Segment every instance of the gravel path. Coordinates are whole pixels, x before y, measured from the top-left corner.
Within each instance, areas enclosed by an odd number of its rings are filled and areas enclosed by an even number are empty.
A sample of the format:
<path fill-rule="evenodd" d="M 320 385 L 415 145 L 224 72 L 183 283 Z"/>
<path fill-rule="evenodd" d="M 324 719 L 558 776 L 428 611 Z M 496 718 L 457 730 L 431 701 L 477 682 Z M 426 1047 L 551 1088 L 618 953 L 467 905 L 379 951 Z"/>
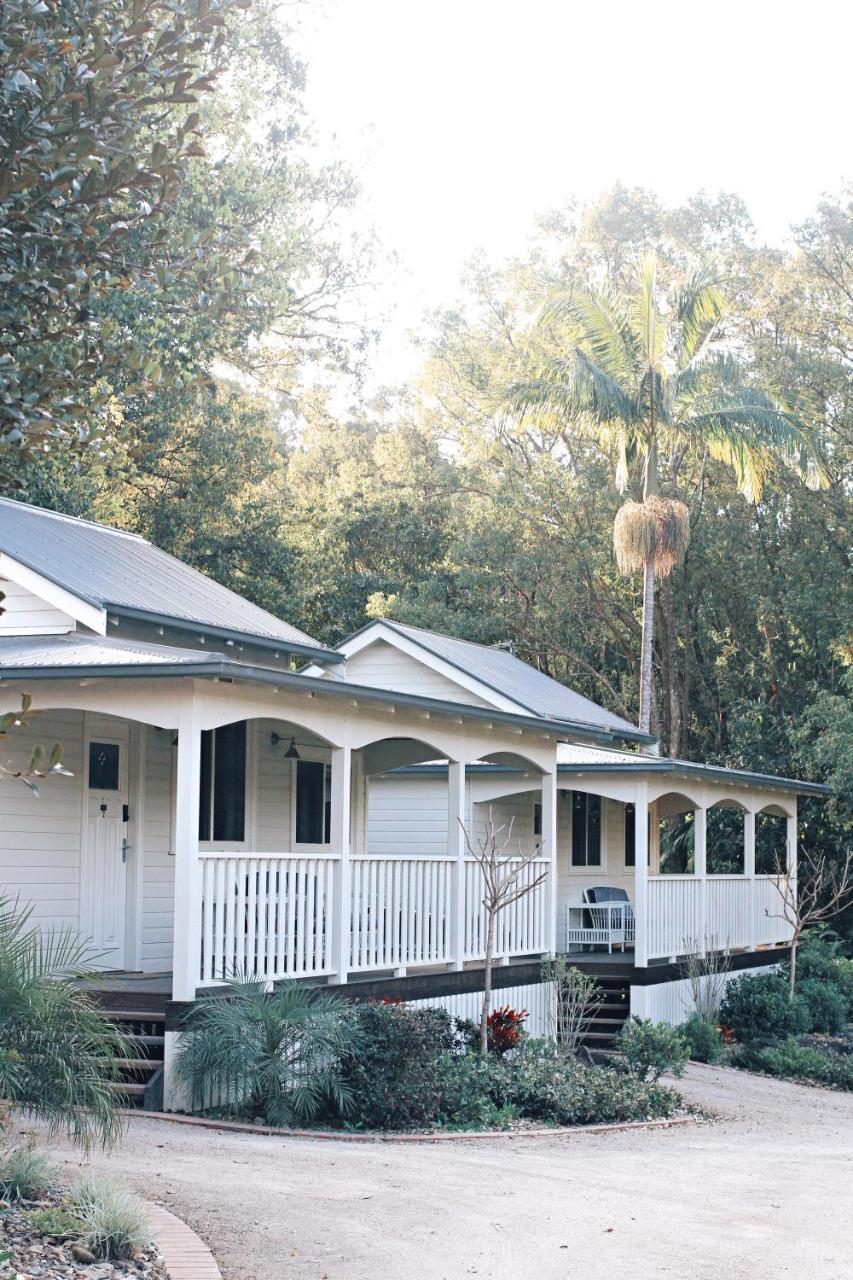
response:
<path fill-rule="evenodd" d="M 126 1175 L 139 1191 L 176 1211 L 208 1241 L 230 1280 L 460 1280 L 471 1275 L 503 1280 L 658 1280 L 853 1280 L 853 1096 L 797 1086 L 723 1069 L 693 1066 L 682 1084 L 684 1094 L 722 1115 L 715 1123 L 664 1130 L 436 1145 L 364 1145 L 226 1134 L 156 1121 L 133 1121 L 119 1150 L 92 1160 Z M 57 1154 L 69 1164 L 79 1163 L 79 1156 L 61 1148 Z"/>

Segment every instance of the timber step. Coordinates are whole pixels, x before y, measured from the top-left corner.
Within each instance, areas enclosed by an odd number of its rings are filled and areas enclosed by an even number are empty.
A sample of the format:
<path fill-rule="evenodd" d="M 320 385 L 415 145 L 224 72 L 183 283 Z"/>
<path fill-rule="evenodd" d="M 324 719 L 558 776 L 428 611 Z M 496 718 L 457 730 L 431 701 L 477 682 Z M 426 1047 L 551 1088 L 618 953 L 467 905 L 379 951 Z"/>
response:
<path fill-rule="evenodd" d="M 109 999 L 101 999 L 102 1015 L 118 1026 L 126 1034 L 135 1055 L 114 1059 L 117 1076 L 111 1086 L 119 1102 L 126 1107 L 151 1110 L 162 1110 L 162 1080 L 164 1061 L 165 1031 L 165 1011 L 157 1008 L 113 1007 Z"/>
<path fill-rule="evenodd" d="M 628 976 L 609 974 L 601 979 L 595 974 L 603 998 L 602 1002 L 580 1042 L 583 1046 L 592 1051 L 606 1051 L 612 1049 L 621 1030 L 630 1013 L 630 980 Z"/>

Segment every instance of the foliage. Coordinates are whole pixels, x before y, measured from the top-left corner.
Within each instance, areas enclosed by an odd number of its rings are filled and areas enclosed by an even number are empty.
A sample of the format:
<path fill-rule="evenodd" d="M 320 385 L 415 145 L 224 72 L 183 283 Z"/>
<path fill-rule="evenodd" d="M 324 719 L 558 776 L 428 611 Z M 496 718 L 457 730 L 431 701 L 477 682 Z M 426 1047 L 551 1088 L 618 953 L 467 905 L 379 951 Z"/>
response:
<path fill-rule="evenodd" d="M 0 1096 L 47 1124 L 51 1133 L 66 1130 L 74 1140 L 87 1147 L 97 1140 L 109 1146 L 122 1130 L 110 1083 L 115 1075 L 113 1059 L 133 1057 L 133 1049 L 124 1035 L 105 1018 L 78 983 L 92 957 L 91 949 L 70 929 L 42 931 L 30 925 L 30 911 L 0 899 Z"/>
<path fill-rule="evenodd" d="M 69 771 L 62 765 L 63 747 L 56 742 L 48 755 L 44 746 L 38 743 L 32 748 L 27 763 L 18 768 L 0 758 L 0 781 L 5 777 L 11 777 L 21 781 L 36 797 L 40 794 L 37 779 L 42 779 L 49 775 L 58 775 L 71 776 Z M 28 726 L 32 699 L 28 693 L 21 696 L 21 711 L 3 713 L 0 717 L 0 742 L 6 739 L 11 732 Z M 4 593 L 0 591 L 0 616 L 3 612 Z"/>
<path fill-rule="evenodd" d="M 523 1025 L 528 1015 L 528 1010 L 517 1011 L 507 1005 L 493 1010 L 487 1018 L 488 1050 L 492 1053 L 502 1055 L 518 1047 L 525 1034 Z"/>
<path fill-rule="evenodd" d="M 623 1026 L 616 1042 L 623 1067 L 630 1075 L 643 1082 L 657 1082 L 663 1074 L 681 1075 L 689 1055 L 688 1045 L 678 1029 L 669 1025 L 631 1016 Z"/>
<path fill-rule="evenodd" d="M 56 1172 L 44 1153 L 29 1145 L 10 1148 L 0 1154 L 0 1199 L 11 1201 L 20 1199 L 29 1200 L 39 1198 L 56 1180 Z"/>
<path fill-rule="evenodd" d="M 112 1177 L 89 1175 L 81 1181 L 73 1196 L 74 1208 L 82 1223 L 85 1243 L 96 1256 L 106 1259 L 129 1259 L 135 1250 L 149 1244 L 150 1234 L 147 1212 L 141 1200 Z"/>
<path fill-rule="evenodd" d="M 846 1024 L 848 1015 L 847 1002 L 843 993 L 832 981 L 813 978 L 798 981 L 796 999 L 802 1002 L 806 1010 L 806 1030 L 816 1032 L 833 1034 L 842 1030 Z"/>
<path fill-rule="evenodd" d="M 176 1075 L 189 1089 L 194 1107 L 213 1105 L 242 1117 L 263 1117 L 269 1124 L 286 1126 L 311 1121 L 329 1101 L 338 1110 L 346 1113 L 352 1102 L 350 1089 L 338 1066 L 338 1058 L 352 1048 L 355 1034 L 340 1003 L 324 993 L 288 981 L 268 994 L 263 980 L 243 976 L 228 981 L 222 994 L 196 1003 L 180 1036 Z"/>
<path fill-rule="evenodd" d="M 408 1129 L 430 1124 L 443 1112 L 447 1060 L 464 1052 L 464 1043 L 448 1013 L 433 1009 L 410 1009 L 403 1005 L 368 1002 L 355 1006 L 352 1017 L 353 1038 L 341 1056 L 340 1073 L 351 1101 L 346 1119 L 354 1127 Z"/>
<path fill-rule="evenodd" d="M 580 1046 L 586 1032 L 600 1009 L 604 999 L 604 993 L 598 982 L 590 975 L 569 964 L 565 956 L 548 957 L 542 964 L 542 980 L 555 984 L 554 1029 L 554 1039 L 565 1053 L 574 1054 Z"/>
<path fill-rule="evenodd" d="M 609 1067 L 585 1066 L 548 1042 L 529 1039 L 517 1052 L 502 1059 L 493 1059 L 487 1087 L 494 1103 L 502 1108 L 510 1107 L 520 1116 L 561 1125 L 568 1125 L 640 1120 L 671 1116 L 679 1102 L 676 1094 L 658 1085 L 623 1075 Z"/>
<path fill-rule="evenodd" d="M 43 1235 L 60 1241 L 70 1239 L 79 1238 L 84 1234 L 85 1226 L 81 1218 L 74 1210 L 64 1206 L 53 1206 L 48 1208 L 31 1212 L 28 1216 L 28 1221 L 31 1227 Z"/>
<path fill-rule="evenodd" d="M 685 939 L 685 956 L 681 969 L 690 989 L 690 1003 L 688 1007 L 691 1017 L 696 1016 L 703 1022 L 717 1024 L 720 1006 L 724 995 L 732 964 L 731 956 L 724 951 L 716 949 L 714 938 L 709 940 L 709 945 L 704 954 L 697 939 Z"/>
<path fill-rule="evenodd" d="M 706 1063 L 712 1063 L 718 1060 L 722 1053 L 724 1046 L 723 1036 L 718 1026 L 700 1013 L 695 1012 L 677 1029 L 688 1047 L 690 1060 Z"/>
<path fill-rule="evenodd" d="M 806 1030 L 809 1013 L 800 998 L 791 998 L 788 984 L 783 974 L 774 973 L 766 975 L 744 975 L 729 982 L 720 1009 L 720 1022 L 731 1030 L 737 1040 L 745 1043 L 781 1037 Z"/>
<path fill-rule="evenodd" d="M 832 1055 L 813 1047 L 799 1044 L 795 1038 L 788 1038 L 782 1044 L 771 1046 L 748 1044 L 737 1048 L 731 1057 L 733 1065 L 740 1068 L 785 1078 L 822 1083 L 844 1090 L 853 1090 L 853 1057 Z"/>
<path fill-rule="evenodd" d="M 225 35 L 226 14 L 245 5 L 175 1 L 165 8 L 155 0 L 78 0 L 74 3 L 36 4 L 13 0 L 5 5 L 0 57 L 2 129 L 5 141 L 5 168 L 0 194 L 3 296 L 0 324 L 5 352 L 0 373 L 0 439 L 32 445 L 46 434 L 75 432 L 74 424 L 87 410 L 79 395 L 87 383 L 93 385 L 123 357 L 144 381 L 155 382 L 160 374 L 156 360 L 142 353 L 134 334 L 98 310 L 101 299 L 135 286 L 158 292 L 161 306 L 204 308 L 217 289 L 200 288 L 207 272 L 213 280 L 251 266 L 248 250 L 241 261 L 220 261 L 215 236 L 203 231 L 177 245 L 165 235 L 164 216 L 177 196 L 198 148 L 199 98 L 212 88 Z M 93 399 L 105 405 L 109 395 L 102 389 Z"/>

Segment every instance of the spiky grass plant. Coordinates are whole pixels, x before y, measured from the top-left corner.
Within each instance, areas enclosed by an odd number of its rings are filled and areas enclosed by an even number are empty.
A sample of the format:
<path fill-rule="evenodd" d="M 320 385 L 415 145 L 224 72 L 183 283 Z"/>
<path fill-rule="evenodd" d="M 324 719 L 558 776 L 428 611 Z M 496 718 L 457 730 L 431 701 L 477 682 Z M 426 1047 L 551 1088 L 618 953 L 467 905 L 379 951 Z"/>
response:
<path fill-rule="evenodd" d="M 146 1209 L 139 1198 L 115 1179 L 100 1175 L 90 1175 L 82 1180 L 73 1197 L 75 1212 L 81 1222 L 85 1243 L 96 1256 L 108 1260 L 129 1258 L 138 1249 L 150 1242 L 150 1229 Z"/>
<path fill-rule="evenodd" d="M 120 1135 L 121 1122 L 110 1083 L 115 1077 L 114 1059 L 133 1056 L 133 1049 L 125 1036 L 102 1016 L 95 1002 L 80 988 L 79 977 L 91 975 L 87 968 L 93 953 L 72 929 L 42 931 L 30 924 L 30 911 L 0 898 L 0 1097 L 47 1123 L 50 1132 L 64 1131 L 85 1148 L 97 1140 L 108 1146 Z"/>
<path fill-rule="evenodd" d="M 0 1199 L 12 1202 L 21 1199 L 27 1200 L 36 1199 L 45 1193 L 55 1181 L 56 1174 L 45 1153 L 39 1151 L 32 1144 L 13 1147 L 0 1154 Z"/>
<path fill-rule="evenodd" d="M 352 1049 L 354 1031 L 345 1009 L 330 995 L 288 982 L 269 994 L 263 981 L 242 977 L 230 980 L 225 993 L 196 1005 L 180 1038 L 177 1075 L 189 1088 L 194 1108 L 216 1106 L 241 1116 L 262 1116 L 269 1124 L 287 1126 L 314 1120 L 327 1103 L 344 1115 L 351 1104 L 350 1092 L 340 1076 L 339 1063 L 343 1053 Z"/>

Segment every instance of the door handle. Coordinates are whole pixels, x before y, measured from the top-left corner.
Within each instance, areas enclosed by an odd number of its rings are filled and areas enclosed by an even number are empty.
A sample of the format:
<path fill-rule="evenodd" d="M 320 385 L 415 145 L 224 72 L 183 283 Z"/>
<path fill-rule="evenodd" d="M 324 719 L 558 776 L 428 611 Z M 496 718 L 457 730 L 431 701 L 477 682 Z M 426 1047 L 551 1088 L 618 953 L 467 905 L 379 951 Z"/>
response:
<path fill-rule="evenodd" d="M 127 859 L 127 855 L 130 849 L 130 847 L 127 838 L 123 838 L 121 845 L 121 853 L 122 863 L 126 863 Z"/>

